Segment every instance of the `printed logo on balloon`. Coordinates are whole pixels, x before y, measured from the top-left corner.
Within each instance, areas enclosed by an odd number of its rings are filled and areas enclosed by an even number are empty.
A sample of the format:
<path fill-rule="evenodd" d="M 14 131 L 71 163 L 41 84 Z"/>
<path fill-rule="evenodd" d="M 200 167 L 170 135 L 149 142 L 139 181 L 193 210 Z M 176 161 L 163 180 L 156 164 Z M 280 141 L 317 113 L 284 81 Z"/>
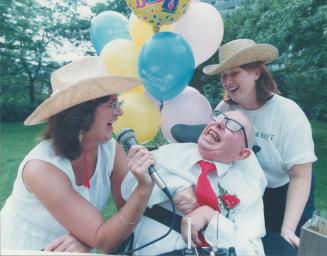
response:
<path fill-rule="evenodd" d="M 144 86 L 147 92 L 155 98 L 162 102 L 172 98 L 179 94 L 188 84 L 192 78 L 194 70 L 194 59 L 192 51 L 187 41 L 175 33 L 171 32 L 158 32 L 147 41 L 146 41 L 141 50 L 138 61 L 138 69 L 140 77 L 144 80 Z"/>
<path fill-rule="evenodd" d="M 133 11 L 138 18 L 152 25 L 154 31 L 158 32 L 161 26 L 165 24 L 169 24 L 174 22 L 178 20 L 186 11 L 190 3 L 190 0 L 127 0 L 127 4 Z"/>

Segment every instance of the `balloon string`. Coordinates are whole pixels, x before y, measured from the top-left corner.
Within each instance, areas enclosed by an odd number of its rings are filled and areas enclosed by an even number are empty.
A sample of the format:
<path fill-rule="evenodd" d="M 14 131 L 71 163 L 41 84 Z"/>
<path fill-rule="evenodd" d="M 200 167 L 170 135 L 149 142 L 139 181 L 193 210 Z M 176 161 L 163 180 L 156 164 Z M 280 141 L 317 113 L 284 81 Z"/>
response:
<path fill-rule="evenodd" d="M 164 104 L 163 100 L 160 100 L 160 104 L 159 109 L 160 107 L 160 112 L 161 112 Z"/>

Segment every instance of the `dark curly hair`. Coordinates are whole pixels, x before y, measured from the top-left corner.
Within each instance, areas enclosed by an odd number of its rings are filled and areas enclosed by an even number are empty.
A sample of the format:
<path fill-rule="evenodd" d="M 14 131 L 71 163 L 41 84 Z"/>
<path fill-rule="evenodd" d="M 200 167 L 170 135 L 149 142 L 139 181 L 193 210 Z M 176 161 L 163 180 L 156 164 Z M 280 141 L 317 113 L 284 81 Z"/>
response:
<path fill-rule="evenodd" d="M 81 144 L 78 139 L 80 132 L 85 132 L 89 130 L 94 120 L 94 116 L 96 108 L 100 104 L 108 101 L 111 96 L 106 96 L 99 98 L 85 102 L 70 108 L 59 113 L 51 117 L 48 122 L 48 125 L 43 135 L 43 139 L 52 139 L 53 144 L 55 151 L 57 155 L 63 156 L 71 160 L 75 159 L 81 154 L 82 150 Z"/>
<path fill-rule="evenodd" d="M 261 74 L 259 78 L 256 82 L 256 96 L 258 103 L 263 104 L 270 99 L 273 93 L 278 94 L 280 94 L 280 91 L 279 91 L 275 82 L 268 68 L 264 63 L 260 62 L 255 62 L 253 63 L 249 63 L 241 66 L 241 68 L 243 68 L 247 70 L 253 70 L 257 68 L 259 68 Z M 237 103 L 233 101 L 226 90 L 224 92 L 224 98 L 223 96 L 224 101 L 228 103 L 237 104 Z"/>

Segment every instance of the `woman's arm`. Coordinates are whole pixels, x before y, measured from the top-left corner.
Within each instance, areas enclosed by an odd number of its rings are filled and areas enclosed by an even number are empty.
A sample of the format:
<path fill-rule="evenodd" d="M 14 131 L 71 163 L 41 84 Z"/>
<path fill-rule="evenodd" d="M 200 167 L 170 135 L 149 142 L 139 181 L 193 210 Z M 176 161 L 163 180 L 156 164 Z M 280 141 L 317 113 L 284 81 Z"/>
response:
<path fill-rule="evenodd" d="M 312 163 L 308 163 L 306 164 L 295 165 L 288 171 L 290 179 L 287 195 L 286 204 L 283 222 L 281 230 L 281 235 L 290 243 L 294 246 L 299 247 L 299 237 L 295 236 L 295 231 L 301 217 L 309 196 L 310 192 L 311 183 L 312 167 Z"/>
<path fill-rule="evenodd" d="M 121 194 L 121 185 L 123 180 L 127 174 L 129 169 L 128 168 L 128 159 L 123 148 L 122 148 L 120 144 L 116 143 L 116 155 L 112 173 L 110 178 L 111 182 L 112 192 L 113 197 L 116 204 L 117 209 L 119 209 L 125 204 L 125 200 L 123 198 Z"/>
<path fill-rule="evenodd" d="M 134 163 L 131 168 L 139 183 L 132 195 L 131 198 L 119 212 L 110 219 L 105 221 L 97 209 L 89 202 L 73 189 L 72 185 L 68 177 L 64 173 L 54 166 L 44 161 L 36 160 L 29 161 L 24 168 L 23 175 L 24 182 L 29 190 L 35 195 L 55 218 L 76 238 L 92 247 L 96 247 L 109 252 L 114 250 L 132 231 L 135 225 L 130 223 L 137 223 L 145 208 L 149 197 L 153 188 L 153 183 L 147 172 L 148 166 L 154 163 L 153 159 L 146 159 L 145 161 L 141 161 L 139 166 Z M 135 148 L 130 155 L 137 154 L 136 160 L 143 159 L 144 153 L 139 153 Z"/>

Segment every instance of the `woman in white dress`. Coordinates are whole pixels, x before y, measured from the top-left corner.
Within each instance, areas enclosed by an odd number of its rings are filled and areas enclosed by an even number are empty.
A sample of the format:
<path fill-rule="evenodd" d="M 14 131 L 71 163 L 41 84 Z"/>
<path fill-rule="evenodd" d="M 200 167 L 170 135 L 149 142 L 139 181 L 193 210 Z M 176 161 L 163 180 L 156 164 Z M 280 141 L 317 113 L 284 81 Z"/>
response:
<path fill-rule="evenodd" d="M 117 98 L 117 94 L 141 83 L 138 79 L 120 76 L 113 76 L 108 74 L 105 67 L 98 57 L 87 57 L 68 64 L 53 72 L 51 77 L 52 95 L 41 104 L 25 121 L 24 125 L 33 125 L 48 121 L 48 127 L 41 142 L 30 151 L 20 165 L 12 192 L 1 211 L 1 249 L 66 251 L 87 252 L 94 248 L 107 252 L 112 252 L 130 235 L 143 212 L 153 188 L 153 183 L 151 178 L 148 174 L 146 166 L 154 162 L 150 155 L 144 154 L 141 161 L 136 162 L 132 159 L 138 151 L 138 146 L 132 147 L 127 157 L 121 146 L 112 138 L 113 124 L 122 113 L 121 104 Z M 130 199 L 126 203 L 122 198 L 120 190 L 121 183 L 129 168 L 138 180 L 138 185 Z M 108 220 L 104 220 L 100 213 L 106 203 L 111 192 L 119 209 L 117 213 Z"/>

